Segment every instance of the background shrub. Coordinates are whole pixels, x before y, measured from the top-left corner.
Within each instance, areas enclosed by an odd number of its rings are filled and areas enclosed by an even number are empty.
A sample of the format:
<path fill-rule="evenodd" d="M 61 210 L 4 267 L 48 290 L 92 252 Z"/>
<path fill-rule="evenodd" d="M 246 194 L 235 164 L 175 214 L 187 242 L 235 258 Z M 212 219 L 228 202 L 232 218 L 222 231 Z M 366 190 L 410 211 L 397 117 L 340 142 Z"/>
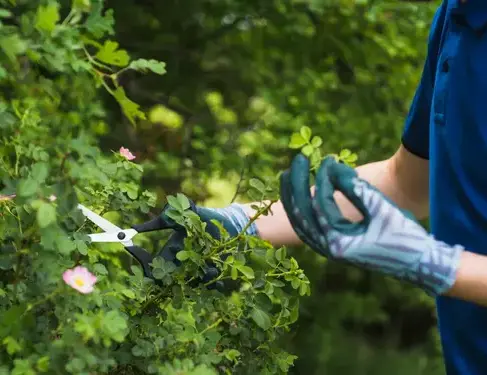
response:
<path fill-rule="evenodd" d="M 123 227 L 146 220 L 160 212 L 169 195 L 181 193 L 207 206 L 225 206 L 233 200 L 261 200 L 266 194 L 275 197 L 276 173 L 287 167 L 294 150 L 289 147 L 292 134 L 307 126 L 321 139 L 320 154 L 337 153 L 353 164 L 386 158 L 397 148 L 405 116 L 422 68 L 429 25 L 436 5 L 401 2 L 296 1 L 272 2 L 232 0 L 144 1 L 75 0 L 71 1 L 4 0 L 0 2 L 0 194 L 17 196 L 0 201 L 0 293 L 1 371 L 11 374 L 60 373 L 181 373 L 196 374 L 217 373 L 286 372 L 296 355 L 290 374 L 317 374 L 343 372 L 350 374 L 443 374 L 435 325 L 433 301 L 415 289 L 375 274 L 329 263 L 303 247 L 277 252 L 264 242 L 243 237 L 229 245 L 213 243 L 184 212 L 179 212 L 194 239 L 187 242 L 188 257 L 179 270 L 158 260 L 154 268 L 166 287 L 157 287 L 142 279 L 139 269 L 118 244 L 90 245 L 84 235 L 94 229 L 84 222 L 76 206 L 79 201 Z M 220 251 L 237 251 L 238 256 L 230 259 L 221 277 L 231 276 L 234 268 L 243 288 L 239 293 L 224 295 L 201 286 L 188 289 L 186 280 L 198 274 L 202 261 Z M 97 278 L 94 293 L 83 295 L 63 283 L 62 272 L 79 264 L 87 267 Z M 154 233 L 137 238 L 138 244 L 155 253 L 162 245 L 168 233 Z M 137 156 L 131 162 L 118 153 L 122 145 Z M 272 189 L 264 194 L 253 179 L 262 181 Z M 278 279 L 264 274 L 292 272 Z"/>

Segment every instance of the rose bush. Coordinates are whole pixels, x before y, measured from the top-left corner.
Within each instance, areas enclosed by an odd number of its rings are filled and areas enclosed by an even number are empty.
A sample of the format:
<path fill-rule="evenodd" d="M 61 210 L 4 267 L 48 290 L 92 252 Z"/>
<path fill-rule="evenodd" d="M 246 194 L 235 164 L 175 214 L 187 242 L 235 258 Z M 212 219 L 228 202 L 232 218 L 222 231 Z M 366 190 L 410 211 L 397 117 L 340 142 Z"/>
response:
<path fill-rule="evenodd" d="M 284 248 L 274 249 L 268 243 L 244 235 L 231 239 L 223 232 L 219 242 L 205 233 L 203 224 L 187 210 L 187 199 L 183 194 L 170 198 L 174 211 L 190 234 L 179 257 L 183 265 L 177 267 L 157 256 L 152 263 L 153 273 L 163 286 L 144 278 L 140 268 L 119 244 L 91 244 L 86 234 L 98 230 L 76 209 L 79 201 L 121 227 L 144 221 L 163 207 L 154 191 L 140 189 L 144 171 L 136 156 L 141 150 L 128 149 L 123 143 L 112 150 L 101 150 L 98 141 L 107 128 L 103 93 L 108 93 L 131 123 L 147 118 L 143 110 L 125 94 L 120 78 L 129 70 L 141 74 L 165 74 L 165 63 L 150 59 L 134 59 L 113 39 L 114 13 L 104 8 L 103 0 L 78 0 L 68 3 L 62 1 L 2 0 L 0 4 L 0 195 L 0 374 L 24 375 L 39 374 L 221 374 L 286 373 L 296 357 L 279 347 L 279 339 L 298 318 L 299 297 L 310 294 L 309 281 L 295 260 L 287 255 Z M 232 254 L 218 264 L 221 279 L 232 279 L 236 289 L 221 293 L 202 284 L 190 288 L 187 281 L 197 279 L 206 260 L 217 260 L 221 254 Z M 138 236 L 134 241 L 156 255 L 167 236 L 166 232 Z M 259 180 L 252 183 L 255 197 L 275 199 L 276 191 Z"/>

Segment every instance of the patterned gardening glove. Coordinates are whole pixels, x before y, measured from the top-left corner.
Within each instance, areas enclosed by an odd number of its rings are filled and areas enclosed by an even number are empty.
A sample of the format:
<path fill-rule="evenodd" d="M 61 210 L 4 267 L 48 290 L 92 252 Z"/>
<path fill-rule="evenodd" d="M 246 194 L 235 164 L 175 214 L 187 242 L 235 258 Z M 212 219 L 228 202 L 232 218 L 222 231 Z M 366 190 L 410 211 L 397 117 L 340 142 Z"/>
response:
<path fill-rule="evenodd" d="M 435 240 L 414 218 L 411 214 L 400 209 L 373 186 L 358 177 L 355 170 L 328 157 L 322 162 L 316 176 L 315 195 L 311 198 L 309 178 L 309 160 L 300 153 L 293 161 L 290 170 L 285 171 L 281 177 L 281 199 L 288 217 L 300 239 L 318 253 L 331 259 L 357 265 L 364 268 L 378 271 L 404 281 L 408 281 L 420 287 L 433 296 L 440 295 L 452 287 L 455 279 L 461 253 L 464 249 L 460 246 L 452 247 L 440 241 Z M 358 223 L 352 223 L 343 217 L 334 199 L 335 190 L 341 191 L 363 215 L 364 219 Z"/>
<path fill-rule="evenodd" d="M 235 203 L 225 208 L 206 208 L 197 206 L 190 200 L 190 209 L 198 215 L 202 222 L 206 223 L 206 230 L 214 239 L 219 239 L 220 233 L 218 227 L 210 221 L 215 220 L 223 226 L 231 237 L 238 235 L 247 225 L 250 219 L 240 205 Z M 179 266 L 181 262 L 176 258 L 176 254 L 180 251 L 184 249 L 184 240 L 186 237 L 186 230 L 167 215 L 167 210 L 171 207 L 167 204 L 160 215 L 155 219 L 143 224 L 134 227 L 136 230 L 145 232 L 147 231 L 165 229 L 173 229 L 174 233 L 170 237 L 164 246 L 156 255 L 174 263 Z M 219 273 L 214 264 L 208 263 L 204 271 L 205 275 L 200 282 L 206 283 L 218 277 Z M 210 289 L 216 289 L 223 291 L 225 288 L 223 281 L 218 281 L 207 286 Z M 257 235 L 256 225 L 253 223 L 246 229 L 246 233 L 250 235 Z"/>

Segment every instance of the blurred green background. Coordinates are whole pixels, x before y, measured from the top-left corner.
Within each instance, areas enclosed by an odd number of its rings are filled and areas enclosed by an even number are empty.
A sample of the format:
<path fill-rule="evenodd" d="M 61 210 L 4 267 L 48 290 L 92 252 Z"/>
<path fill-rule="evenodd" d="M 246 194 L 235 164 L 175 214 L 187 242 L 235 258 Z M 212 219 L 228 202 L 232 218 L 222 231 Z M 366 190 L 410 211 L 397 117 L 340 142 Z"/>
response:
<path fill-rule="evenodd" d="M 162 206 L 166 195 L 181 192 L 207 206 L 225 206 L 234 199 L 246 200 L 247 180 L 252 177 L 271 178 L 288 166 L 293 151 L 287 148 L 290 134 L 305 124 L 324 139 L 323 151 L 329 153 L 347 148 L 359 155 L 358 165 L 388 157 L 398 147 L 405 117 L 421 73 L 427 45 L 429 26 L 438 3 L 376 0 L 164 0 L 111 0 L 105 5 L 113 9 L 116 22 L 116 40 L 134 57 L 150 57 L 166 62 L 167 74 L 159 77 L 128 72 L 121 77 L 128 96 L 149 112 L 148 118 L 134 126 L 125 119 L 113 98 L 106 96 L 107 120 L 95 126 L 103 147 L 116 150 L 121 144 L 133 151 L 145 166 L 145 186 L 157 190 Z M 418 290 L 383 277 L 349 267 L 327 263 L 307 248 L 291 249 L 312 281 L 312 296 L 304 300 L 299 321 L 283 343 L 299 357 L 292 374 L 402 375 L 421 374 L 435 375 L 444 374 L 436 326 L 434 301 Z"/>

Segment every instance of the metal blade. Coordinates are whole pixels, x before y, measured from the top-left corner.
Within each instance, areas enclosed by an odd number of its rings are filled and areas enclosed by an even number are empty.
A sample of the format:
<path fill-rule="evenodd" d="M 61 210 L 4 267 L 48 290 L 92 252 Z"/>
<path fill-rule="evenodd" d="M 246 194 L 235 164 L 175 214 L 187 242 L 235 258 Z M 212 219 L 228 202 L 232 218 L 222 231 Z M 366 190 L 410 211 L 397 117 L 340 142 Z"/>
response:
<path fill-rule="evenodd" d="M 87 218 L 97 225 L 106 232 L 111 232 L 111 233 L 115 232 L 115 234 L 122 231 L 119 227 L 113 224 L 107 220 L 98 215 L 84 206 L 80 204 L 79 203 L 77 207 L 83 212 L 83 213 Z"/>
<path fill-rule="evenodd" d="M 121 242 L 119 238 L 117 237 L 117 233 L 108 233 L 104 232 L 106 233 L 102 233 L 88 234 L 89 238 L 90 236 L 91 242 L 116 242 L 120 243 Z"/>
<path fill-rule="evenodd" d="M 130 246 L 131 240 L 138 232 L 132 229 L 125 230 L 116 232 L 104 233 L 96 233 L 88 235 L 92 242 L 118 242 L 123 244 L 126 246 Z"/>

